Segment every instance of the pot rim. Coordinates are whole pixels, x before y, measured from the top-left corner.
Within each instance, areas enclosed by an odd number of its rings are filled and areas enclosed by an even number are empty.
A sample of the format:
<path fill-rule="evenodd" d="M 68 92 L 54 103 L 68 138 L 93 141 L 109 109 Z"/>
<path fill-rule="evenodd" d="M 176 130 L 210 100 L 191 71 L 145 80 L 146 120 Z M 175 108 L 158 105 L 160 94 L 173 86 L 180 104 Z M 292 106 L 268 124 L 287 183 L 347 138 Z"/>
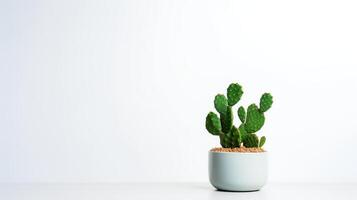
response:
<path fill-rule="evenodd" d="M 260 154 L 267 154 L 268 152 L 269 151 L 259 152 L 221 152 L 213 151 L 209 150 L 208 152 L 210 153 L 223 154 L 237 154 L 244 155 L 249 154 L 247 155 L 251 154 L 255 154 L 253 155 Z"/>

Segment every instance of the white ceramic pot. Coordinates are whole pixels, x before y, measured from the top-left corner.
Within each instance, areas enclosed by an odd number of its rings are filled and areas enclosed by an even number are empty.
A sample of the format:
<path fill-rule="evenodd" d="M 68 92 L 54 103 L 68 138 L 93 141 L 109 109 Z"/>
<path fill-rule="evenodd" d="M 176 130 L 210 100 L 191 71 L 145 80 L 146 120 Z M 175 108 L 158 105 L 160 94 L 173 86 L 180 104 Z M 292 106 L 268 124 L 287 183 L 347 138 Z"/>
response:
<path fill-rule="evenodd" d="M 219 190 L 232 191 L 253 191 L 260 190 L 265 184 L 267 180 L 268 163 L 267 162 L 267 152 L 251 153 L 227 152 L 215 152 L 209 151 L 209 176 L 210 182 L 213 186 Z"/>

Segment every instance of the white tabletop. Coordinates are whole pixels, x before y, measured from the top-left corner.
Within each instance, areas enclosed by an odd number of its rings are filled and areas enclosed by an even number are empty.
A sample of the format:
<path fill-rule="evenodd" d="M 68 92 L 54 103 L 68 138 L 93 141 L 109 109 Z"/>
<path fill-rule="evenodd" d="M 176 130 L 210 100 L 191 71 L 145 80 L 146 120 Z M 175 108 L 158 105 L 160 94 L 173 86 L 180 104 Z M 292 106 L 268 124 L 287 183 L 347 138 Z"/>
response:
<path fill-rule="evenodd" d="M 147 183 L 93 184 L 62 184 L 56 183 L 44 184 L 3 184 L 0 184 L 0 199 L 3 200 L 41 200 L 45 199 L 52 200 L 61 199 L 72 200 L 78 200 L 82 199 L 87 200 L 97 199 L 104 200 L 121 199 L 125 200 L 138 199 L 161 199 L 165 200 L 178 199 L 182 200 L 193 199 L 223 199 L 249 199 L 256 200 L 260 199 L 283 200 L 290 199 L 288 200 L 298 199 L 296 200 L 337 199 L 342 200 L 346 199 L 357 200 L 357 184 L 326 184 L 282 183 L 278 184 L 270 183 L 265 186 L 261 191 L 253 192 L 223 192 L 215 190 L 209 183 Z"/>

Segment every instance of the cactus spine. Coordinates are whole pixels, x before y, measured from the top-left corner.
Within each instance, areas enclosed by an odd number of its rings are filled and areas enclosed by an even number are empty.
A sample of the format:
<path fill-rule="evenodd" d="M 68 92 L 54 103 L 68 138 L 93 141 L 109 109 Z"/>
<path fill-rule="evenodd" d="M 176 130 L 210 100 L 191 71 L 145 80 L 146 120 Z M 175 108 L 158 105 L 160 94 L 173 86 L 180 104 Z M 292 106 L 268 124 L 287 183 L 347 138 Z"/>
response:
<path fill-rule="evenodd" d="M 255 133 L 261 129 L 265 122 L 265 118 L 264 113 L 271 108 L 273 101 L 272 95 L 268 93 L 263 94 L 260 99 L 259 107 L 255 104 L 249 105 L 247 111 L 245 110 L 243 106 L 240 106 L 237 112 L 241 124 L 238 128 L 233 125 L 233 106 L 237 104 L 243 95 L 243 88 L 237 83 L 231 83 L 227 89 L 227 97 L 222 94 L 216 94 L 214 101 L 214 106 L 219 114 L 219 116 L 213 112 L 209 112 L 206 118 L 206 130 L 213 135 L 219 136 L 222 147 L 226 148 L 230 148 L 243 146 L 248 147 L 261 147 L 265 144 L 266 138 L 264 135 L 260 139 Z"/>

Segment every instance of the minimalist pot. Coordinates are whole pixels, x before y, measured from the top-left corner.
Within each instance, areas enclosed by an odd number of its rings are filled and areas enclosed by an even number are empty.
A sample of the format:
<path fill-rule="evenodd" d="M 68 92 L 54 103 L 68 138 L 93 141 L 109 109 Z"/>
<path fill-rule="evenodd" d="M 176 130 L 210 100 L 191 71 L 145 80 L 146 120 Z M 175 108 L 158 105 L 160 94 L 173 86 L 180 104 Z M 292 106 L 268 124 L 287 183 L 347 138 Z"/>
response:
<path fill-rule="evenodd" d="M 265 185 L 267 178 L 267 152 L 248 153 L 232 152 L 217 152 L 209 151 L 209 176 L 210 182 L 213 186 L 219 190 L 232 191 L 256 191 L 261 189 Z"/>

